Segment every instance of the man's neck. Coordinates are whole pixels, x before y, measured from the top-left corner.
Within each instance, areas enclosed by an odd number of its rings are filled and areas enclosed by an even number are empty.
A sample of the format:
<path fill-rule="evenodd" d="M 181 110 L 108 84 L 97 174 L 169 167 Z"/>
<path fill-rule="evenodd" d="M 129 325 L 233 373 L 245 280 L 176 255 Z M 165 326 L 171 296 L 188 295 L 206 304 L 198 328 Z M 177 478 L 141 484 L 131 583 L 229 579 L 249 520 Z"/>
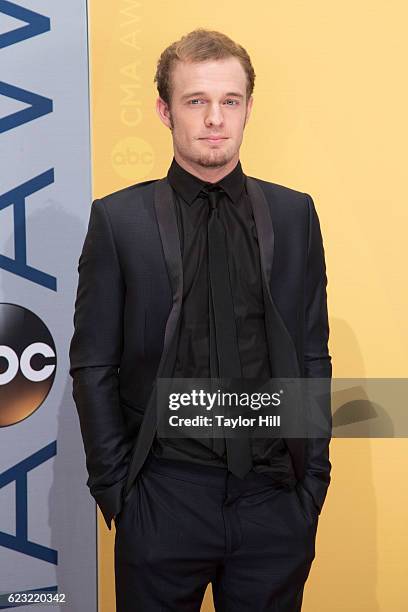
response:
<path fill-rule="evenodd" d="M 179 157 L 177 153 L 174 153 L 174 157 L 176 161 L 183 169 L 202 180 L 206 182 L 215 183 L 231 172 L 236 166 L 239 160 L 239 155 L 234 156 L 232 160 L 226 164 L 220 167 L 204 167 L 197 164 L 192 164 Z"/>

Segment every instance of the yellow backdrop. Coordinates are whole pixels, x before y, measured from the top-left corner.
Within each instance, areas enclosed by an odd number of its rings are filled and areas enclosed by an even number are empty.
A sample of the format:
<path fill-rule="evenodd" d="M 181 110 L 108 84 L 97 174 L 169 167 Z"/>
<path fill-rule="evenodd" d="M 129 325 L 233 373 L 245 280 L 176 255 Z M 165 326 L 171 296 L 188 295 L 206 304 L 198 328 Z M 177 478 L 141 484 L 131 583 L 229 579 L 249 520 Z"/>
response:
<path fill-rule="evenodd" d="M 406 286 L 407 194 L 406 166 L 408 89 L 405 76 L 408 41 L 406 34 L 407 2 L 371 0 L 328 2 L 324 0 L 260 0 L 256 2 L 208 0 L 204 2 L 119 0 L 109 3 L 89 1 L 91 83 L 91 116 L 93 163 L 93 196 L 99 197 L 130 184 L 165 176 L 172 157 L 171 134 L 157 118 L 154 106 L 157 93 L 153 81 L 157 59 L 166 46 L 197 26 L 220 30 L 242 44 L 250 54 L 256 73 L 253 112 L 244 137 L 241 156 L 244 173 L 311 193 L 318 211 L 325 243 L 331 337 L 330 342 L 334 377 L 405 377 L 407 370 L 407 328 L 408 294 Z M 405 439 L 333 439 L 331 446 L 333 478 L 319 523 L 315 559 L 305 591 L 304 612 L 402 612 L 407 609 L 405 590 L 408 571 L 407 484 L 408 444 Z M 113 530 L 109 533 L 99 513 L 99 578 L 100 612 L 114 611 Z M 212 611 L 210 586 L 202 610 Z"/>

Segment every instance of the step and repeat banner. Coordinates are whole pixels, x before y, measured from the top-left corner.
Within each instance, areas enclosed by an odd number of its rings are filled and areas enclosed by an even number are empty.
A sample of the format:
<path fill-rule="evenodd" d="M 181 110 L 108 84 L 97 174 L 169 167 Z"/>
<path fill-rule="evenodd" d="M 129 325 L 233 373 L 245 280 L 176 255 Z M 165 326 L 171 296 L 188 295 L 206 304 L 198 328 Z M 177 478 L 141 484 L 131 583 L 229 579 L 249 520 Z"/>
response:
<path fill-rule="evenodd" d="M 97 540 L 96 507 L 86 486 L 85 462 L 78 420 L 71 392 L 72 384 L 68 372 L 68 349 L 73 330 L 73 313 L 77 279 L 77 264 L 88 222 L 91 193 L 87 32 L 87 0 L 63 2 L 25 0 L 21 2 L 0 0 L 0 610 L 15 607 L 37 610 L 48 602 L 51 608 L 79 612 L 97 611 Z"/>

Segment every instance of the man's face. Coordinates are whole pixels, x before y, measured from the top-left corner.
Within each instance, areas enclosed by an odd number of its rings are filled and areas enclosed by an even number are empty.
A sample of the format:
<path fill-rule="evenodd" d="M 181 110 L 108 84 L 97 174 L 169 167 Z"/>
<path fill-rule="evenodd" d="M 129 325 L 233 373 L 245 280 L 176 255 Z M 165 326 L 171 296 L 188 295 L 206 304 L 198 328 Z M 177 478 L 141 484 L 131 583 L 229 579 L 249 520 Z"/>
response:
<path fill-rule="evenodd" d="M 235 165 L 239 158 L 239 149 L 242 141 L 244 128 L 249 118 L 253 100 L 252 96 L 246 105 L 246 75 L 239 61 L 235 57 L 225 59 L 194 63 L 184 62 L 177 62 L 172 73 L 172 96 L 170 109 L 159 97 L 157 101 L 157 110 L 162 121 L 172 130 L 173 144 L 176 159 L 182 160 L 188 166 L 195 168 L 220 168 L 226 165 Z"/>

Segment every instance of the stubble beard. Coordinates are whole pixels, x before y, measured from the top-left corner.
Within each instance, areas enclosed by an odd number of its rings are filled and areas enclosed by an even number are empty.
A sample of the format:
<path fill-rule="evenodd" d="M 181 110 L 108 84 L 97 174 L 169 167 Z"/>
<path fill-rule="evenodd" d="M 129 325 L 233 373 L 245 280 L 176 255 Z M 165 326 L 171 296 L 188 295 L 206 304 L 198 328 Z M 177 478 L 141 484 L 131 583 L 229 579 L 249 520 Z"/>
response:
<path fill-rule="evenodd" d="M 217 149 L 210 149 L 207 151 L 194 151 L 192 146 L 189 150 L 187 147 L 178 145 L 177 149 L 181 157 L 190 163 L 203 168 L 221 168 L 228 164 L 234 156 L 234 152 L 224 151 Z"/>
<path fill-rule="evenodd" d="M 194 161 L 194 163 L 204 168 L 219 168 L 224 166 L 228 164 L 232 159 L 233 155 L 228 155 L 228 153 L 220 151 L 215 151 L 213 152 L 198 154 L 192 157 L 191 161 Z"/>

